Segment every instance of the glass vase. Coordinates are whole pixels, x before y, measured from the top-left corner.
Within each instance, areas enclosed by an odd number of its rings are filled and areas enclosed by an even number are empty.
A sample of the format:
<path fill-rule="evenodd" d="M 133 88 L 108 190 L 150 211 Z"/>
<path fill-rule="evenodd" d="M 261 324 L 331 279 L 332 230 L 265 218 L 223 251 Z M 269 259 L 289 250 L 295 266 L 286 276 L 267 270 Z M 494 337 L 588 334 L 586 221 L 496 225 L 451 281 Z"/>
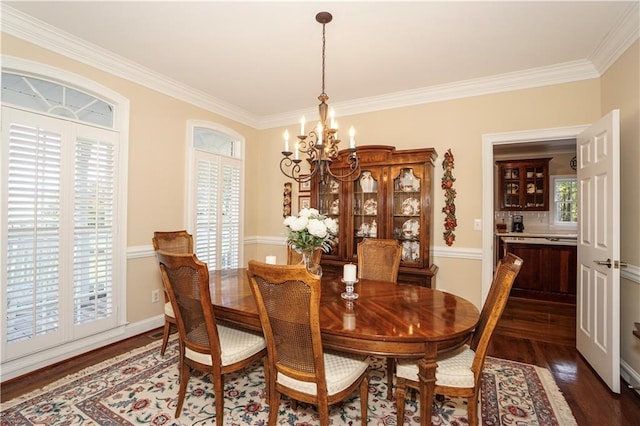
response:
<path fill-rule="evenodd" d="M 306 265 L 308 271 L 312 273 L 317 275 L 322 276 L 322 268 L 320 264 L 314 262 L 314 254 L 315 250 L 301 250 L 302 259 L 301 263 Z"/>

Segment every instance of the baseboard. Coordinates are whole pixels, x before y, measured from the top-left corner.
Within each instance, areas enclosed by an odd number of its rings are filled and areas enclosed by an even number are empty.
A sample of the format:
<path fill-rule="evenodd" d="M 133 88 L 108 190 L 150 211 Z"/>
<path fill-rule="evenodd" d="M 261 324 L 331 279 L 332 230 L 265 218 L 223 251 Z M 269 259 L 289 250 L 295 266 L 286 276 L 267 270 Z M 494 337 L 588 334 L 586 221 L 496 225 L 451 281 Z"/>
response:
<path fill-rule="evenodd" d="M 2 363 L 0 370 L 0 384 L 65 360 L 99 348 L 149 331 L 163 326 L 164 322 L 164 316 L 163 314 L 138 322 L 124 325 L 89 337 L 52 348 L 30 355 Z"/>
<path fill-rule="evenodd" d="M 640 394 L 640 373 L 637 372 L 623 360 L 621 360 L 621 376 L 630 386 L 634 388 L 636 393 Z"/>

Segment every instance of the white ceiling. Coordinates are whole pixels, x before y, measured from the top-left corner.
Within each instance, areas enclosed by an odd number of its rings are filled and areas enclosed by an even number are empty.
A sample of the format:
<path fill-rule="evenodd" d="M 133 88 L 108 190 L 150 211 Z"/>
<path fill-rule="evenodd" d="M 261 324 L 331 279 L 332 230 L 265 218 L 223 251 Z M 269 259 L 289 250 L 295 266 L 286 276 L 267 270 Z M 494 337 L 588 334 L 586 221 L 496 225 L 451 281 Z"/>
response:
<path fill-rule="evenodd" d="M 316 106 L 321 89 L 321 25 L 314 20 L 318 11 L 332 12 L 334 21 L 326 26 L 326 91 L 338 114 L 360 112 L 363 105 L 379 109 L 500 90 L 590 78 L 600 75 L 638 36 L 638 0 L 625 2 L 605 1 L 493 2 L 357 1 L 353 2 L 307 1 L 228 1 L 188 2 L 166 1 L 53 1 L 3 2 L 3 31 L 18 37 L 50 43 L 49 47 L 93 64 L 117 63 L 121 74 L 133 69 L 132 78 L 177 87 L 191 98 L 205 99 L 207 103 L 258 127 L 278 124 Z"/>

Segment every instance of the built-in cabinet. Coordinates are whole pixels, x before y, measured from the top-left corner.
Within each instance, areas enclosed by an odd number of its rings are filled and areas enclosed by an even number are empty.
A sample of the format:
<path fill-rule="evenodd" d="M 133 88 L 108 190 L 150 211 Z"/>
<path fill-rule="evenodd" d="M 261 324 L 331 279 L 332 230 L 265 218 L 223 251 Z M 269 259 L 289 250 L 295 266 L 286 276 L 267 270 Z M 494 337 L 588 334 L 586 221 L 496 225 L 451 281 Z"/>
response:
<path fill-rule="evenodd" d="M 576 291 L 577 252 L 576 246 L 566 245 L 549 245 L 508 243 L 508 251 L 522 258 L 524 263 L 512 286 L 511 296 L 575 303 Z"/>
<path fill-rule="evenodd" d="M 499 210 L 516 211 L 549 211 L 549 164 L 550 158 L 541 158 L 541 159 L 497 161 L 499 179 L 498 194 Z"/>
<path fill-rule="evenodd" d="M 357 263 L 357 244 L 365 238 L 397 239 L 403 248 L 398 282 L 434 287 L 437 268 L 432 262 L 433 210 L 432 203 L 434 162 L 437 155 L 433 149 L 397 150 L 390 146 L 360 146 L 357 151 L 360 162 L 361 172 L 356 180 L 343 182 L 330 176 L 323 182 L 317 178 L 312 182 L 311 195 L 311 204 L 323 214 L 336 219 L 339 225 L 339 233 L 329 253 L 322 254 L 323 273 L 341 273 L 344 263 Z M 336 174 L 344 174 L 347 169 L 346 152 L 341 152 L 339 157 L 331 166 Z"/>

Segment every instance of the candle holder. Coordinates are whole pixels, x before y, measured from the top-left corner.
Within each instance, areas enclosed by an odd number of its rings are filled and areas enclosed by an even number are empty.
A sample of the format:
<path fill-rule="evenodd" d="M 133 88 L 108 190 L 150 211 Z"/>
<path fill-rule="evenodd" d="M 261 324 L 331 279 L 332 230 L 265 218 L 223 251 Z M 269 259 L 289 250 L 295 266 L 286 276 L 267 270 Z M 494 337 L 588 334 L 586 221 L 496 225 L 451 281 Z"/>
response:
<path fill-rule="evenodd" d="M 346 281 L 343 279 L 340 280 L 344 283 L 345 283 L 346 288 L 346 291 L 341 294 L 341 297 L 346 300 L 354 300 L 358 299 L 359 295 L 358 294 L 354 292 L 354 288 L 355 284 L 360 280 L 356 279 L 355 281 Z"/>

